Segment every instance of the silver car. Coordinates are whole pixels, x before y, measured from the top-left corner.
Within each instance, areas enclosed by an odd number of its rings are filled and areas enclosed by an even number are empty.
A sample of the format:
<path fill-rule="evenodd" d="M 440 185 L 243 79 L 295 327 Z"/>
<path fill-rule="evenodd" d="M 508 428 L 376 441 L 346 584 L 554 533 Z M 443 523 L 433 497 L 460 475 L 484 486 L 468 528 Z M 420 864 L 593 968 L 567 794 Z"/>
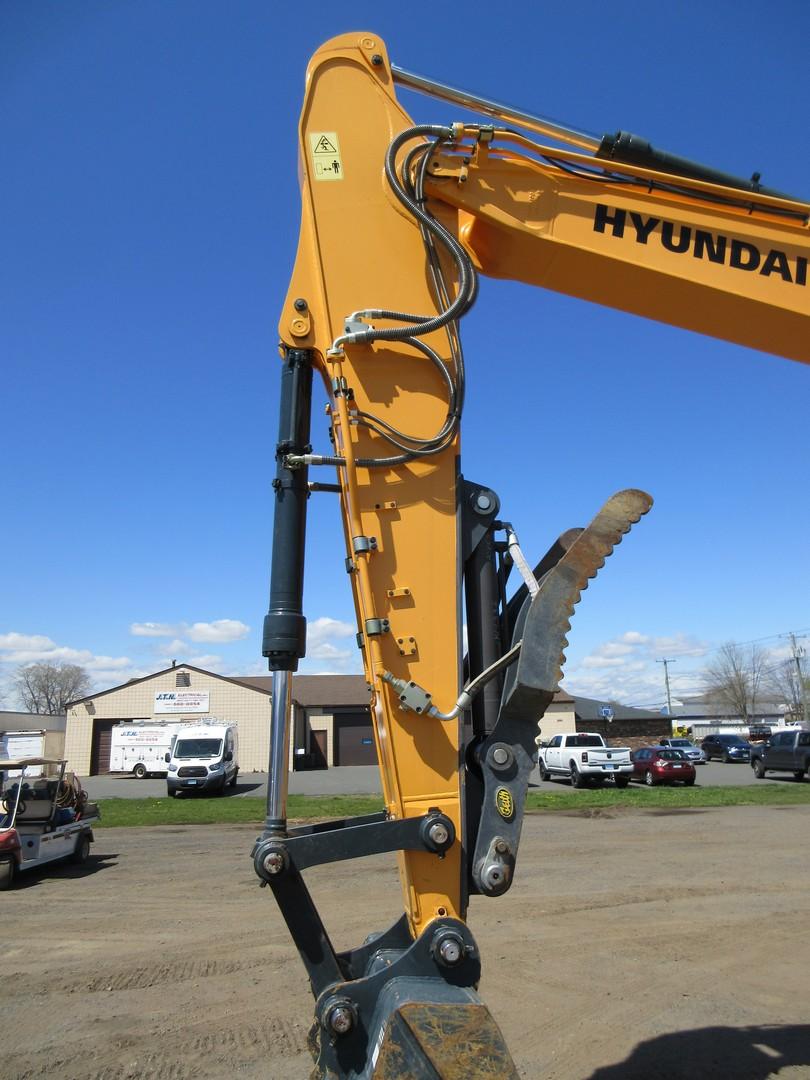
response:
<path fill-rule="evenodd" d="M 660 739 L 660 744 L 668 746 L 681 751 L 687 759 L 696 765 L 705 763 L 706 758 L 702 750 L 687 738 L 679 737 L 673 737 Z"/>

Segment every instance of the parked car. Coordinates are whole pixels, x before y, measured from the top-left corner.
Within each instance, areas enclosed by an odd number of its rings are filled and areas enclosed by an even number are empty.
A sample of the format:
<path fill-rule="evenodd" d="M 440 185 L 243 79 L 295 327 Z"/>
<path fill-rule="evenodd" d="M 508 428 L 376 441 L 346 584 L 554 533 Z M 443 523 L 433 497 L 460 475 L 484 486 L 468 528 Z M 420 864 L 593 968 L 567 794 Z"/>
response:
<path fill-rule="evenodd" d="M 681 750 L 666 746 L 642 747 L 631 754 L 633 765 L 633 779 L 642 781 L 648 786 L 681 782 L 690 787 L 695 783 L 696 773 L 695 766 L 689 761 Z"/>
<path fill-rule="evenodd" d="M 704 764 L 706 760 L 702 750 L 687 738 L 681 737 L 673 737 L 669 738 L 662 738 L 659 745 L 668 747 L 680 750 L 686 758 L 696 764 Z"/>
<path fill-rule="evenodd" d="M 738 735 L 734 734 L 718 734 L 706 736 L 700 745 L 708 762 L 717 757 L 726 763 L 737 762 L 749 762 L 751 752 L 751 744 Z"/>
<path fill-rule="evenodd" d="M 810 730 L 788 729 L 775 732 L 767 742 L 752 747 L 751 756 L 751 766 L 757 778 L 761 779 L 765 777 L 767 771 L 775 771 L 792 772 L 796 780 L 801 780 L 806 776 L 810 779 Z"/>
<path fill-rule="evenodd" d="M 762 724 L 753 724 L 749 726 L 749 742 L 753 743 L 758 742 L 762 743 L 766 741 L 771 737 L 772 731 L 770 726 Z"/>

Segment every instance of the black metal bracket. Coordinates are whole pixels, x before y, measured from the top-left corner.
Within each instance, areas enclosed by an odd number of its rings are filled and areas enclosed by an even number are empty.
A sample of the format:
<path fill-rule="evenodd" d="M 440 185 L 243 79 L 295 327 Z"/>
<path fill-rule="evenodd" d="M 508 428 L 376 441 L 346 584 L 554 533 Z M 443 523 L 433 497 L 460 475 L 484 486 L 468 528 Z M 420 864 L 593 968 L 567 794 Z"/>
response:
<path fill-rule="evenodd" d="M 258 838 L 252 852 L 255 870 L 263 886 L 270 886 L 307 971 L 315 996 L 337 981 L 352 977 L 351 972 L 357 969 L 353 951 L 338 958 L 301 874 L 307 867 L 392 851 L 405 850 L 428 851 L 441 858 L 456 839 L 453 822 L 437 810 L 417 818 L 389 819 L 385 813 L 298 828 L 285 837 L 263 835 Z M 395 939 L 400 943 L 402 935 L 398 934 Z"/>
<path fill-rule="evenodd" d="M 254 865 L 258 876 L 272 886 L 284 869 L 279 869 L 277 860 L 268 856 L 282 853 L 289 864 L 300 871 L 312 866 L 392 851 L 409 850 L 427 851 L 442 856 L 455 840 L 455 830 L 452 821 L 443 814 L 436 811 L 416 818 L 390 819 L 383 813 L 294 829 L 285 837 L 264 836 L 257 841 L 253 851 Z"/>

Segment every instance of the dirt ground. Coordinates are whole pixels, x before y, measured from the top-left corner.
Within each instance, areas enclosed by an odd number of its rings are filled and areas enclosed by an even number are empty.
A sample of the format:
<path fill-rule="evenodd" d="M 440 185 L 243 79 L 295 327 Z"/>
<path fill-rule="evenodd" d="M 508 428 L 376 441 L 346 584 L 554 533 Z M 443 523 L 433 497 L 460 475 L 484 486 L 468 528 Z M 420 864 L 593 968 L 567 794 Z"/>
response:
<path fill-rule="evenodd" d="M 483 997 L 502 1029 L 523 1078 L 554 1080 L 810 1077 L 810 1008 L 807 993 L 807 929 L 810 924 L 807 847 L 810 807 L 739 809 L 663 812 L 575 812 L 527 818 L 514 887 L 500 900 L 474 899 L 469 920 L 484 957 Z M 304 1044 L 313 1008 L 304 971 L 268 890 L 259 889 L 249 856 L 256 829 L 242 826 L 177 828 L 99 830 L 89 865 L 23 876 L 13 891 L 0 895 L 2 1058 L 0 1075 L 6 1080 L 59 1076 L 60 1080 L 119 1080 L 144 1077 L 174 1080 L 236 1076 L 268 1080 L 308 1078 L 311 1063 Z M 307 878 L 338 949 L 358 945 L 370 931 L 389 926 L 402 910 L 393 857 L 382 856 L 307 872 Z"/>

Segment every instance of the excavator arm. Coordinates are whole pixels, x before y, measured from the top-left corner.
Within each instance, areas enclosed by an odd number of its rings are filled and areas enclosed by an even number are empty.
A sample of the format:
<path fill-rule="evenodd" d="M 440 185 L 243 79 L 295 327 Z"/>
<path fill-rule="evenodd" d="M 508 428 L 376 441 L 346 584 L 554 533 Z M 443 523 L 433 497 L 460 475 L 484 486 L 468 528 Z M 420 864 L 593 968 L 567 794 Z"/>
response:
<path fill-rule="evenodd" d="M 498 896 L 512 883 L 538 723 L 559 685 L 571 615 L 583 589 L 652 500 L 641 491 L 614 494 L 586 528 L 569 529 L 532 568 L 493 486 L 460 473 L 460 434 L 466 375 L 459 323 L 475 299 L 479 275 L 513 278 L 803 361 L 809 361 L 807 268 L 810 251 L 807 204 L 664 154 L 623 133 L 601 141 L 477 99 L 454 98 L 492 116 L 493 124 L 414 125 L 395 98 L 395 81 L 447 97 L 447 89 L 392 68 L 380 38 L 362 33 L 337 37 L 318 50 L 309 66 L 300 129 L 302 216 L 297 258 L 280 320 L 282 387 L 276 465 L 271 595 L 262 648 L 274 676 L 267 821 L 252 853 L 261 884 L 270 885 L 306 966 L 316 1001 L 313 1051 L 319 1077 L 517 1076 L 497 1028 L 476 994 L 481 960 L 465 919 L 471 895 Z M 381 814 L 323 826 L 289 828 L 286 811 L 291 675 L 306 652 L 303 577 L 307 501 L 313 490 L 337 493 L 345 543 L 343 566 L 351 585 L 383 789 Z M 302 877 L 309 866 L 386 851 L 398 853 L 404 913 L 395 926 L 348 953 L 336 954 Z M 309 440 L 312 377 L 317 370 L 328 392 L 332 447 L 315 454 Z M 532 340 L 519 313 L 506 312 L 503 354 L 491 357 L 494 370 Z M 511 598 L 506 594 L 509 573 L 521 579 Z"/>

